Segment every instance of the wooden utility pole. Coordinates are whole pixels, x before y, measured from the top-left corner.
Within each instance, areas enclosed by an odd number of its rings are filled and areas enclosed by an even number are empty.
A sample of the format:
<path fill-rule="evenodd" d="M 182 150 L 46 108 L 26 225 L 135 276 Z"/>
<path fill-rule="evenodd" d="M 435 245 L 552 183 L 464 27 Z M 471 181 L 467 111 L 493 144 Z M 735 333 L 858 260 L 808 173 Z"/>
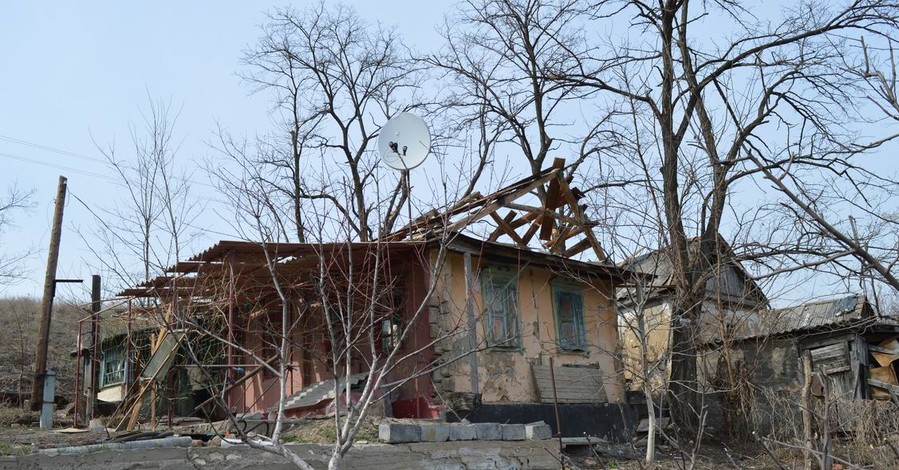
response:
<path fill-rule="evenodd" d="M 38 346 L 35 360 L 34 377 L 30 404 L 32 411 L 40 411 L 43 401 L 43 394 L 44 382 L 47 366 L 48 343 L 52 309 L 56 283 L 56 275 L 67 183 L 67 179 L 60 175 L 55 204 L 44 289 L 41 307 L 41 318 L 38 341 Z"/>

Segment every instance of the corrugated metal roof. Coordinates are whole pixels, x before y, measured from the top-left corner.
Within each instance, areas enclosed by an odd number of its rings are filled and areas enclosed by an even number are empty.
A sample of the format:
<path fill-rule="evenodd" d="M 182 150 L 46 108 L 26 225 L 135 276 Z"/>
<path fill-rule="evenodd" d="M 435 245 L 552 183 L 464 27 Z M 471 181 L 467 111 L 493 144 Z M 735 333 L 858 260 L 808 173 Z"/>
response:
<path fill-rule="evenodd" d="M 812 333 L 851 328 L 863 325 L 886 324 L 897 324 L 893 320 L 876 317 L 864 294 L 851 294 L 831 299 L 811 302 L 789 307 L 762 311 L 752 333 L 740 339 L 747 339 L 759 337 L 785 334 Z"/>

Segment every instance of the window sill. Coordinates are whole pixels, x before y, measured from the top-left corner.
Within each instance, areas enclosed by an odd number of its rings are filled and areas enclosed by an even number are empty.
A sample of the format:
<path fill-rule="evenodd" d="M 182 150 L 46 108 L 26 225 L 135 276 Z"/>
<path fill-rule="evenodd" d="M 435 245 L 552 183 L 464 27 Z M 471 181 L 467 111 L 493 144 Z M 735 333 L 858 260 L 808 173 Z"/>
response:
<path fill-rule="evenodd" d="M 588 357 L 591 354 L 585 349 L 568 349 L 556 348 L 556 355 L 568 355 Z"/>
<path fill-rule="evenodd" d="M 488 346 L 486 351 L 493 352 L 512 352 L 523 353 L 524 349 L 522 346 L 517 345 L 513 346 Z"/>

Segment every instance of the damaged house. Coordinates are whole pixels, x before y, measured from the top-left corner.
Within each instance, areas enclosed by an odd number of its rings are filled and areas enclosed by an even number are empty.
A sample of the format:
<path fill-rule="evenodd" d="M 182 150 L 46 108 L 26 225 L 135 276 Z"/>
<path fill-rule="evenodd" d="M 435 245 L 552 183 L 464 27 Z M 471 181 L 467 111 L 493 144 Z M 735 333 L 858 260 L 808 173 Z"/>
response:
<path fill-rule="evenodd" d="M 147 415 L 147 396 L 168 386 L 171 368 L 187 369 L 191 388 L 208 390 L 208 399 L 198 393 L 193 409 L 206 412 L 223 407 L 233 413 L 272 413 L 280 403 L 278 370 L 283 370 L 286 378 L 285 414 L 291 417 L 329 414 L 358 400 L 368 382 L 380 384 L 374 395 L 383 398 L 384 414 L 397 417 L 435 418 L 553 423 L 551 402 L 561 403 L 565 435 L 624 433 L 629 413 L 624 405 L 624 385 L 619 362 L 615 359 L 618 337 L 614 296 L 617 287 L 629 280 L 630 272 L 608 261 L 578 200 L 584 195 L 570 187 L 563 174 L 564 160 L 557 160 L 552 167 L 486 196 L 474 194 L 439 212 L 427 212 L 399 230 L 369 242 L 321 243 L 264 243 L 223 240 L 207 250 L 170 268 L 165 275 L 121 292 L 124 297 L 157 301 L 160 321 L 148 358 L 127 390 L 120 409 L 126 418 L 118 426 L 131 428 Z M 192 351 L 199 337 L 216 339 L 223 347 Z"/>
<path fill-rule="evenodd" d="M 798 398 L 808 377 L 812 395 L 823 399 L 826 393 L 831 399 L 865 399 L 890 400 L 899 404 L 899 384 L 896 367 L 899 356 L 899 322 L 894 318 L 881 316 L 872 306 L 864 295 L 851 294 L 831 299 L 811 302 L 792 307 L 764 310 L 752 330 L 733 338 L 726 344 L 718 340 L 705 343 L 700 361 L 700 374 L 711 387 L 723 390 L 743 390 L 747 404 L 743 406 L 748 416 L 759 429 L 769 429 L 783 411 L 778 397 L 788 397 L 793 406 L 798 406 Z M 712 401 L 711 418 L 715 422 L 718 414 L 725 421 L 734 404 L 723 392 L 725 399 Z M 724 355 L 730 356 L 731 372 L 725 369 Z"/>
<path fill-rule="evenodd" d="M 738 433 L 747 430 L 746 425 L 752 423 L 752 429 L 769 429 L 786 403 L 796 408 L 807 375 L 810 379 L 813 394 L 823 398 L 826 388 L 833 398 L 899 400 L 896 361 L 899 356 L 899 321 L 879 315 L 863 295 L 855 294 L 783 308 L 771 308 L 766 295 L 736 259 L 727 243 L 719 237 L 721 260 L 718 271 L 706 281 L 698 335 L 699 347 L 698 372 L 708 413 L 707 422 L 712 426 Z M 642 276 L 631 286 L 618 290 L 619 324 L 625 375 L 629 390 L 641 390 L 644 378 L 651 381 L 653 390 L 663 390 L 669 371 L 668 356 L 672 313 L 671 263 L 665 250 L 657 250 L 624 263 L 626 267 Z M 647 347 L 648 377 L 642 368 L 641 336 Z M 642 402 L 641 397 L 633 396 L 632 403 Z"/>
<path fill-rule="evenodd" d="M 673 267 L 668 249 L 656 250 L 622 263 L 624 267 L 641 275 L 640 279 L 631 286 L 617 290 L 619 313 L 619 333 L 622 343 L 622 355 L 629 389 L 638 390 L 643 385 L 642 360 L 640 352 L 641 341 L 646 342 L 647 352 L 646 360 L 651 371 L 647 378 L 656 386 L 665 383 L 670 372 L 667 355 L 671 333 L 671 314 L 673 310 Z M 699 332 L 702 341 L 715 340 L 743 335 L 754 328 L 760 312 L 768 307 L 769 301 L 762 290 L 734 256 L 730 246 L 719 235 L 718 240 L 718 251 L 723 254 L 717 270 L 705 283 Z M 691 249 L 697 249 L 695 239 L 691 243 Z"/>

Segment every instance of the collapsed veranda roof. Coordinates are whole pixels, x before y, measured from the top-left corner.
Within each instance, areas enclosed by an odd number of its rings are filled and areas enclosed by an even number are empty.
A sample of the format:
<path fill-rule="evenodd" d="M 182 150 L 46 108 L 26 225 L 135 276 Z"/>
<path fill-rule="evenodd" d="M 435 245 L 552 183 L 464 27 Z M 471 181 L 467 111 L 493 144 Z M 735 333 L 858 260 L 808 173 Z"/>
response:
<path fill-rule="evenodd" d="M 317 265 L 319 256 L 338 257 L 343 250 L 353 250 L 359 255 L 379 249 L 384 256 L 405 255 L 420 256 L 424 263 L 426 251 L 445 244 L 449 251 L 473 252 L 483 259 L 543 267 L 557 272 L 570 273 L 585 277 L 600 277 L 622 283 L 629 279 L 633 273 L 614 264 L 576 260 L 552 253 L 537 252 L 506 244 L 477 239 L 460 233 L 454 233 L 443 239 L 432 238 L 427 240 L 386 242 L 382 241 L 316 244 L 312 243 L 284 243 L 264 244 L 247 241 L 222 241 L 184 262 L 180 262 L 166 270 L 167 275 L 158 277 L 123 291 L 118 295 L 129 297 L 151 297 L 170 295 L 180 291 L 184 295 L 202 295 L 199 281 L 202 277 L 226 276 L 230 263 L 236 266 L 243 280 L 254 279 L 265 284 L 271 281 L 264 252 L 267 248 L 280 274 L 307 272 Z"/>

